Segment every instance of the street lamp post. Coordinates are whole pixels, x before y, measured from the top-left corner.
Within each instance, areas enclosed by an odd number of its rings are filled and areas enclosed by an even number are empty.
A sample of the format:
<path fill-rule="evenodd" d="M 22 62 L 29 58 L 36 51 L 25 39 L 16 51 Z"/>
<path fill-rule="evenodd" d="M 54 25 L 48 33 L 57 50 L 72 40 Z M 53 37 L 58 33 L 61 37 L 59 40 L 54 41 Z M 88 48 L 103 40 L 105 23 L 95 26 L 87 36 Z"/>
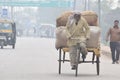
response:
<path fill-rule="evenodd" d="M 85 0 L 85 6 L 84 10 L 87 11 L 85 10 L 89 10 L 89 0 Z"/>
<path fill-rule="evenodd" d="M 13 6 L 11 6 L 11 18 L 13 21 Z"/>
<path fill-rule="evenodd" d="M 101 26 L 101 0 L 98 0 L 98 8 L 99 12 L 98 10 L 99 14 L 99 26 Z"/>
<path fill-rule="evenodd" d="M 74 0 L 74 3 L 73 10 L 76 10 L 76 0 Z"/>

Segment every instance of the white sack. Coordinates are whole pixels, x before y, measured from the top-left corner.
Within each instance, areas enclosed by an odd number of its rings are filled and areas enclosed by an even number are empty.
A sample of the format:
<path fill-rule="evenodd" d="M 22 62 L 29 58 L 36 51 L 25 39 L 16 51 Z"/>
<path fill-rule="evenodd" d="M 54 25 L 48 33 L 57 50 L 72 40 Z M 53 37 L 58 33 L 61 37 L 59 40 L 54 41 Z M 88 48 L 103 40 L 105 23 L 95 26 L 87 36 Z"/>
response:
<path fill-rule="evenodd" d="M 100 46 L 100 27 L 92 26 L 90 26 L 90 38 L 91 39 L 87 40 L 87 45 L 86 43 L 87 47 L 88 48 L 96 48 Z M 58 49 L 62 47 L 67 47 L 67 42 L 66 31 L 66 27 L 62 26 L 61 26 L 57 28 L 56 31 L 56 41 L 55 45 L 56 49 Z"/>
<path fill-rule="evenodd" d="M 61 26 L 57 28 L 56 31 L 56 41 L 55 45 L 56 49 L 59 49 L 61 47 L 67 47 L 67 42 L 66 31 L 66 27 L 62 26 Z"/>
<path fill-rule="evenodd" d="M 100 27 L 92 26 L 90 26 L 90 38 L 87 42 L 87 48 L 96 48 L 100 46 L 100 34 L 101 30 L 100 32 Z"/>

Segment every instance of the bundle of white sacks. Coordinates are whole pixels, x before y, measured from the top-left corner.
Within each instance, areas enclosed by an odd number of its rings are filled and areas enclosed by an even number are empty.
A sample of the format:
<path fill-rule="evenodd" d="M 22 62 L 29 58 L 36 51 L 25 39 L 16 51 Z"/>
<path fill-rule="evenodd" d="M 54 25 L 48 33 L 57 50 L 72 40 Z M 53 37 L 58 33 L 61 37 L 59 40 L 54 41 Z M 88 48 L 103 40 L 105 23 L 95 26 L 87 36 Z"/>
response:
<path fill-rule="evenodd" d="M 89 26 L 90 28 L 90 38 L 91 39 L 87 40 L 87 45 L 86 43 L 87 47 L 88 48 L 98 48 L 100 45 L 100 31 L 101 33 L 100 27 L 96 26 Z M 67 44 L 66 30 L 66 27 L 65 26 L 61 26 L 61 27 L 56 28 L 56 41 L 55 45 L 56 49 L 63 48 L 64 47 L 68 47 Z"/>

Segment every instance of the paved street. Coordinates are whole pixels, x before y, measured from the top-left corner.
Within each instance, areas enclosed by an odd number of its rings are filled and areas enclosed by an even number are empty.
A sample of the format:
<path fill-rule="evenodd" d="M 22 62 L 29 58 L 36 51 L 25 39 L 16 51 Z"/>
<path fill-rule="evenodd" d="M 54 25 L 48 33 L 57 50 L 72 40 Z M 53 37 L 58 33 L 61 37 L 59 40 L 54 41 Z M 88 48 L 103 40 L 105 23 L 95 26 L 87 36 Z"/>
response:
<path fill-rule="evenodd" d="M 96 65 L 94 64 L 79 64 L 78 78 L 74 76 L 75 71 L 72 71 L 69 63 L 65 62 L 67 63 L 62 64 L 62 73 L 60 76 L 58 73 L 58 61 L 57 63 L 58 57 L 57 51 L 55 48 L 55 41 L 54 39 L 36 38 L 17 38 L 16 48 L 14 49 L 11 48 L 11 46 L 8 46 L 3 49 L 0 49 L 0 80 L 120 80 L 120 64 L 110 64 L 112 63 L 111 59 L 103 55 L 101 55 L 100 62 L 101 60 L 100 67 L 100 76 L 97 76 L 96 73 Z M 90 53 L 87 57 L 88 59 L 91 57 Z M 68 55 L 67 56 L 68 58 Z"/>

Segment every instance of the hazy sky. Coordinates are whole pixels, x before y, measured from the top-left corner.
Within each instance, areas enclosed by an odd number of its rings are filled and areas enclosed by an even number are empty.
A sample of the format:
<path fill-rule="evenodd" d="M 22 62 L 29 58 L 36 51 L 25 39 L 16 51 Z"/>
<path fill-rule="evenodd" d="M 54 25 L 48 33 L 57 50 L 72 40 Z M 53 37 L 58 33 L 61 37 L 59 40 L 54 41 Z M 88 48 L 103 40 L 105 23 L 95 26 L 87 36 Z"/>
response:
<path fill-rule="evenodd" d="M 112 9 L 117 9 L 115 8 L 119 7 L 118 2 L 120 0 L 112 0 L 113 2 L 111 6 Z"/>

